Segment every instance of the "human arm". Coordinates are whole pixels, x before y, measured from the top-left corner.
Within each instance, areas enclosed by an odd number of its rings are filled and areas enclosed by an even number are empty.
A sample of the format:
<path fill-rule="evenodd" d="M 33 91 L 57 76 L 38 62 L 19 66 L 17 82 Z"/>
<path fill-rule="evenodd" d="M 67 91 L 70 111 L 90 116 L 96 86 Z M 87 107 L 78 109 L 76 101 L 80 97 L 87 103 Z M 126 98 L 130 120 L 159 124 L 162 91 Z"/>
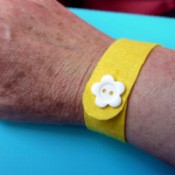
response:
<path fill-rule="evenodd" d="M 51 123 L 79 124 L 84 125 L 82 102 L 82 95 L 86 83 L 100 58 L 108 47 L 114 40 L 85 23 L 55 1 L 50 0 L 44 1 L 41 0 L 36 3 L 29 1 L 12 0 L 14 1 L 0 1 L 1 12 L 0 27 L 0 46 L 1 73 L 0 77 L 1 81 L 0 93 L 1 103 L 1 118 L 20 121 Z M 175 148 L 173 133 L 175 132 L 173 127 L 174 123 L 173 105 L 175 101 L 175 97 L 173 93 L 175 89 L 175 84 L 173 80 L 175 76 L 174 51 L 160 47 L 157 47 L 148 58 L 143 68 L 131 94 L 129 101 L 127 117 L 126 134 L 128 142 L 146 150 L 168 162 L 175 165 L 174 161 L 173 148 Z M 14 2 L 19 5 L 17 7 Z"/>

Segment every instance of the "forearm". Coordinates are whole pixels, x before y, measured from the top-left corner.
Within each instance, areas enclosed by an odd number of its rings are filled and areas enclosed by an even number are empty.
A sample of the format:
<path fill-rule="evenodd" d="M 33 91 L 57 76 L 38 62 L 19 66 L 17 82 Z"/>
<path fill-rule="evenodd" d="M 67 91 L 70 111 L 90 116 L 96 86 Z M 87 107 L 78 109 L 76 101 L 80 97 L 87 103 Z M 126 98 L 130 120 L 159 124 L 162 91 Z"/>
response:
<path fill-rule="evenodd" d="M 5 119 L 18 121 L 63 124 L 74 124 L 78 125 L 83 123 L 83 118 L 81 104 L 81 96 L 84 86 L 96 64 L 109 45 L 113 42 L 113 39 L 100 32 L 76 16 L 54 0 L 38 1 L 34 2 L 30 0 L 26 2 L 19 0 L 9 1 L 1 1 L 0 12 L 0 75 L 1 84 L 0 87 L 0 117 Z"/>
<path fill-rule="evenodd" d="M 175 51 L 174 51 L 160 47 L 157 47 L 150 55 L 144 65 L 136 83 L 130 96 L 127 114 L 126 132 L 127 140 L 128 142 L 141 148 L 174 165 L 175 165 L 175 151 L 174 153 L 175 145 L 175 114 L 174 110 L 175 100 Z"/>

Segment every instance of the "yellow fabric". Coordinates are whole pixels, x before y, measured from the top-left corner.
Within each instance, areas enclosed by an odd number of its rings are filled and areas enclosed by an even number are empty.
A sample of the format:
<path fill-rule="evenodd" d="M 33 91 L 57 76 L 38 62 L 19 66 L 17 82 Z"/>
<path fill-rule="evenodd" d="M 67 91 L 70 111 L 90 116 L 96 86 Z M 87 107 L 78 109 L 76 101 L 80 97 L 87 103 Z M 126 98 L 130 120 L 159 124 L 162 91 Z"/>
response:
<path fill-rule="evenodd" d="M 126 106 L 128 105 L 125 105 L 123 111 L 120 112 L 117 117 L 115 117 L 111 119 L 105 121 L 103 120 L 98 120 L 94 118 L 90 117 L 84 111 L 84 115 L 87 128 L 88 128 L 95 131 L 99 133 L 103 133 L 105 135 L 119 140 L 123 142 L 125 142 L 126 138 L 125 140 L 125 122 Z"/>
<path fill-rule="evenodd" d="M 124 39 L 121 39 L 114 42 L 106 51 L 97 65 L 86 86 L 83 96 L 84 115 L 86 124 L 88 128 L 104 134 L 118 139 L 125 142 L 125 118 L 127 106 L 127 100 L 134 84 L 137 78 L 141 68 L 150 52 L 156 45 L 151 43 L 141 42 Z M 124 93 L 121 97 L 122 97 L 122 103 L 119 107 L 115 108 L 108 106 L 104 108 L 98 108 L 95 104 L 95 96 L 91 93 L 91 88 L 93 84 L 100 81 L 102 77 L 107 74 L 112 75 L 116 81 L 120 81 L 125 84 L 126 89 Z"/>

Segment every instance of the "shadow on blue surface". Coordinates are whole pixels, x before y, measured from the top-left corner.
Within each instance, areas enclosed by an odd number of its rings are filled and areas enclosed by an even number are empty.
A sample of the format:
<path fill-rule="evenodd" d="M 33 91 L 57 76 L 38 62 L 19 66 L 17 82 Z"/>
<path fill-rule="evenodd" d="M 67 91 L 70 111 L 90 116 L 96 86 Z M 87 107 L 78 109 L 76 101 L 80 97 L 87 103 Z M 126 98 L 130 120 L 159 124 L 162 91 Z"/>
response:
<path fill-rule="evenodd" d="M 117 141 L 89 131 L 82 127 L 44 125 L 30 124 L 22 124 L 2 121 L 0 125 L 1 152 L 0 163 L 3 167 L 0 166 L 0 172 L 4 175 L 17 174 L 21 174 L 25 173 L 26 175 L 39 173 L 44 175 L 49 173 L 51 175 L 56 173 L 67 174 L 73 173 L 76 174 L 112 174 L 116 173 L 123 174 L 141 174 L 168 175 L 175 174 L 175 169 L 172 167 L 146 153 L 127 144 L 123 144 Z M 8 168 L 10 164 L 10 169 Z"/>

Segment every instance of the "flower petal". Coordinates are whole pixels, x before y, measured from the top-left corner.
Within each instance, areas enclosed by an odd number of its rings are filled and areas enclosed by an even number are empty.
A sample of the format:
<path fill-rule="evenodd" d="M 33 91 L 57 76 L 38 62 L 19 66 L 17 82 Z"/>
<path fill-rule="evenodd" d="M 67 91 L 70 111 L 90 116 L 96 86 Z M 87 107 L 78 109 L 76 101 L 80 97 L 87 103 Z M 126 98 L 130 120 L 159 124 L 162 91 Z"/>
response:
<path fill-rule="evenodd" d="M 103 103 L 105 102 L 100 99 L 101 98 L 96 97 L 95 102 L 96 106 L 98 106 L 99 108 L 103 108 L 108 105 L 106 104 L 108 103 Z"/>
<path fill-rule="evenodd" d="M 91 92 L 95 95 L 98 95 L 100 88 L 100 83 L 94 83 L 91 88 Z"/>
<path fill-rule="evenodd" d="M 121 97 L 120 96 L 113 101 L 108 104 L 112 107 L 116 107 L 120 106 L 121 102 Z"/>
<path fill-rule="evenodd" d="M 104 83 L 113 83 L 114 81 L 114 80 L 113 76 L 109 75 L 106 75 L 102 77 L 101 82 Z"/>
<path fill-rule="evenodd" d="M 119 95 L 123 94 L 123 93 L 125 90 L 125 85 L 121 82 L 117 81 L 116 80 L 115 85 L 117 89 L 117 91 Z"/>

